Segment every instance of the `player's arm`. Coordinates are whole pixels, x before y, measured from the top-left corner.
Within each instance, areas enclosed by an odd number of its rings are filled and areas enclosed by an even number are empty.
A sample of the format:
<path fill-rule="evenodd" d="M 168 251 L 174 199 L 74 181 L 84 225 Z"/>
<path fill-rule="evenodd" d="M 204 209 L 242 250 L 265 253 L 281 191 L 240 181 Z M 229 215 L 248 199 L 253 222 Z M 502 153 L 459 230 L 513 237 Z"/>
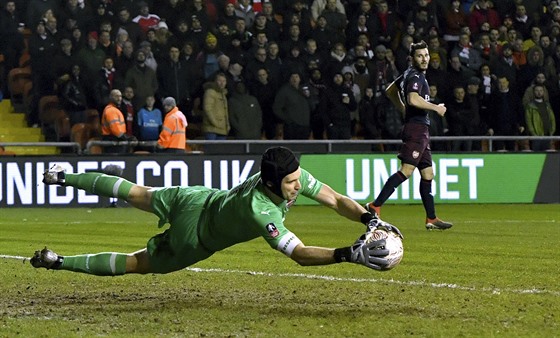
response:
<path fill-rule="evenodd" d="M 446 109 L 445 105 L 442 103 L 437 105 L 425 100 L 416 92 L 409 92 L 407 96 L 408 102 L 411 105 L 417 108 L 426 110 L 430 110 L 434 111 L 441 116 L 444 116 Z"/>
<path fill-rule="evenodd" d="M 389 85 L 385 90 L 386 95 L 396 108 L 403 114 L 405 110 L 405 106 L 399 94 L 399 87 L 398 83 L 402 80 L 402 76 L 399 76 L 399 77 L 389 84 Z"/>
<path fill-rule="evenodd" d="M 335 249 L 319 247 L 311 246 L 305 246 L 302 242 L 296 246 L 291 255 L 290 258 L 299 264 L 303 266 L 324 265 L 336 263 L 334 256 L 334 251 Z"/>
<path fill-rule="evenodd" d="M 362 206 L 352 199 L 348 197 L 337 192 L 328 185 L 323 183 L 323 184 L 319 192 L 315 197 L 315 200 L 323 205 L 328 207 L 336 211 L 340 215 L 357 222 L 363 221 L 361 218 L 363 214 L 367 212 Z"/>

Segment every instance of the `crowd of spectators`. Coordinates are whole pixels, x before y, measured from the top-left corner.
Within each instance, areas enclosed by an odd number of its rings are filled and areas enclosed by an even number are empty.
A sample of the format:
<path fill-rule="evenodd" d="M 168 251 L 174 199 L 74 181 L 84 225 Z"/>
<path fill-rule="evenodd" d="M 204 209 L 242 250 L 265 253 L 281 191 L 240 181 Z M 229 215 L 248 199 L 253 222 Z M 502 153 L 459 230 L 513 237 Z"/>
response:
<path fill-rule="evenodd" d="M 445 103 L 448 108 L 447 117 L 432 116 L 431 136 L 524 135 L 548 136 L 559 134 L 556 125 L 560 110 L 560 3 L 556 0 L 287 0 L 264 1 L 252 0 L 4 0 L 0 17 L 1 51 L 5 59 L 5 73 L 15 66 L 25 46 L 21 37 L 23 26 L 32 31 L 27 41 L 33 75 L 34 103 L 31 107 L 29 124 L 37 124 L 37 101 L 43 95 L 58 94 L 73 124 L 81 121 L 80 111 L 92 107 L 101 112 L 108 103 L 112 89 L 121 89 L 126 107 L 120 104 L 130 132 L 139 139 L 155 139 L 153 125 L 147 131 L 138 117 L 162 106 L 163 98 L 172 97 L 192 128 L 200 126 L 200 136 L 209 139 L 347 139 L 356 138 L 377 139 L 398 138 L 404 117 L 388 101 L 383 90 L 408 67 L 408 49 L 411 43 L 423 40 L 429 44 L 431 61 L 427 73 L 432 101 Z M 480 142 L 434 143 L 434 150 L 472 151 L 481 149 Z M 498 150 L 528 149 L 528 145 L 505 141 Z M 545 150 L 554 145 L 534 142 L 533 150 Z M 380 145 L 379 150 L 391 149 Z"/>

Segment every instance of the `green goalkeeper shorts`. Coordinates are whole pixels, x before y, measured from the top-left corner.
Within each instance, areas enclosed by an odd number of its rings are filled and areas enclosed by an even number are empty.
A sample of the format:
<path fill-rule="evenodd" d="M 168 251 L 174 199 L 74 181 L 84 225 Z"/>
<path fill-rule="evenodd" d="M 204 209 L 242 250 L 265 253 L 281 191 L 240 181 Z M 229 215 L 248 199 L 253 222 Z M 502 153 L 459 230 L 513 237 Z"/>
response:
<path fill-rule="evenodd" d="M 147 250 L 150 257 L 151 271 L 155 273 L 168 273 L 182 269 L 211 256 L 214 252 L 209 251 L 200 243 L 197 233 L 198 223 L 206 201 L 215 190 L 200 186 L 192 187 L 171 187 L 158 189 L 153 193 L 151 202 L 155 215 L 160 218 L 159 227 L 168 222 L 171 227 L 162 233 L 152 237 L 147 244 Z"/>

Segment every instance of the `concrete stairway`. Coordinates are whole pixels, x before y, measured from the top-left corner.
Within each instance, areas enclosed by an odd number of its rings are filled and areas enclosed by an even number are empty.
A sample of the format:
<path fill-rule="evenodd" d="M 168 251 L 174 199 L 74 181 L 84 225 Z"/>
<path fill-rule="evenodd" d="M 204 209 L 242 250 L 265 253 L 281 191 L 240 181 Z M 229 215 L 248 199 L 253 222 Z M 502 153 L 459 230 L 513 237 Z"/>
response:
<path fill-rule="evenodd" d="M 40 128 L 32 128 L 28 127 L 23 113 L 16 113 L 9 99 L 0 101 L 0 143 L 5 142 L 44 142 L 45 139 Z M 61 153 L 58 147 L 39 147 L 27 146 L 23 147 L 19 146 L 5 146 L 5 151 L 13 152 L 17 155 L 53 155 Z"/>

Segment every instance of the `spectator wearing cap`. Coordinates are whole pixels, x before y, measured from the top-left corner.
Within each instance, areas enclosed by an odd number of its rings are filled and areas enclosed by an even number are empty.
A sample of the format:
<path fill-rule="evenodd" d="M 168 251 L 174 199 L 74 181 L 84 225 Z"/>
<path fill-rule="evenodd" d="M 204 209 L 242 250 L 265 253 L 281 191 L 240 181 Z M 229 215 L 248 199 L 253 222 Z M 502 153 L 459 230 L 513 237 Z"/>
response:
<path fill-rule="evenodd" d="M 228 101 L 229 120 L 231 127 L 231 133 L 234 138 L 242 140 L 243 139 L 261 139 L 263 121 L 261 108 L 257 98 L 247 92 L 246 86 L 242 81 L 238 81 L 233 84 L 234 90 Z"/>
<path fill-rule="evenodd" d="M 186 128 L 188 124 L 185 115 L 179 110 L 173 97 L 167 97 L 162 101 L 163 111 L 166 113 L 161 132 L 157 144 L 157 148 L 158 152 L 179 154 L 180 153 L 185 153 L 186 149 Z"/>
<path fill-rule="evenodd" d="M 148 5 L 145 1 L 140 1 L 138 4 L 139 10 L 139 14 L 131 20 L 136 23 L 145 34 L 149 28 L 156 28 L 161 19 L 157 14 L 150 13 L 150 9 Z"/>
<path fill-rule="evenodd" d="M 212 33 L 208 33 L 205 41 L 204 48 L 198 54 L 196 59 L 200 66 L 203 70 L 204 78 L 207 79 L 219 69 L 218 65 L 217 58 L 224 53 L 218 48 L 218 42 L 216 38 Z"/>
<path fill-rule="evenodd" d="M 87 45 L 80 49 L 77 53 L 77 57 L 82 67 L 82 71 L 89 79 L 94 78 L 98 70 L 102 67 L 105 56 L 105 52 L 98 46 L 98 34 L 95 30 L 87 34 Z"/>
<path fill-rule="evenodd" d="M 277 93 L 273 105 L 273 112 L 278 119 L 283 122 L 283 138 L 287 140 L 305 140 L 309 139 L 310 133 L 310 117 L 311 109 L 309 99 L 309 95 L 300 88 L 301 78 L 298 73 L 290 73 L 289 81 L 282 86 Z"/>
<path fill-rule="evenodd" d="M 430 36 L 427 41 L 430 54 L 430 55 L 435 54 L 436 54 L 440 57 L 440 61 L 442 69 L 446 70 L 447 68 L 448 53 L 446 48 L 442 47 L 442 44 L 439 36 L 435 35 L 437 36 Z"/>
<path fill-rule="evenodd" d="M 152 43 L 151 49 L 153 53 L 154 59 L 155 57 L 157 63 L 163 62 L 168 56 L 168 51 L 171 44 L 172 38 L 171 40 L 172 35 L 166 22 L 161 20 L 155 30 L 155 37 Z"/>
<path fill-rule="evenodd" d="M 142 106 L 145 102 L 147 96 L 154 96 L 158 89 L 158 83 L 156 73 L 154 70 L 146 66 L 145 62 L 146 58 L 145 52 L 142 49 L 136 52 L 135 62 L 136 61 L 135 65 L 127 71 L 125 78 L 125 85 L 133 88 L 135 94 L 133 104 L 133 106 L 138 107 Z"/>
<path fill-rule="evenodd" d="M 445 89 L 447 88 L 448 76 L 449 76 L 446 70 L 442 68 L 441 61 L 441 56 L 437 53 L 430 53 L 430 59 L 427 71 L 426 72 L 426 79 L 430 85 L 435 85 L 440 96 L 441 97 L 447 97 L 450 91 Z"/>

